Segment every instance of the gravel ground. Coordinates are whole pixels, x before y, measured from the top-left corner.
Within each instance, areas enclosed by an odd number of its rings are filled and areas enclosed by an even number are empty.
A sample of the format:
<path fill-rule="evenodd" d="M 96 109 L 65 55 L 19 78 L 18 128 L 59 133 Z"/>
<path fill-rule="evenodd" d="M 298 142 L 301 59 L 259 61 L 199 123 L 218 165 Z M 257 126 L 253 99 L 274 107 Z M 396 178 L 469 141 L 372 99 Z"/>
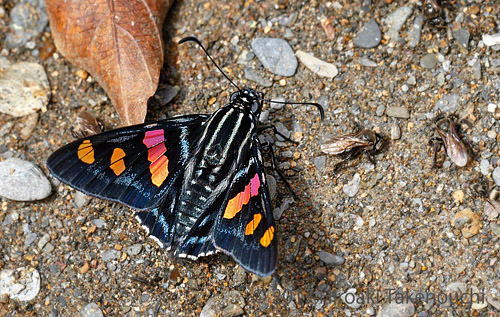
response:
<path fill-rule="evenodd" d="M 500 312 L 500 208 L 494 197 L 500 186 L 500 76 L 500 4 L 495 1 L 449 1 L 447 24 L 433 26 L 421 16 L 421 1 L 310 2 L 306 4 L 286 0 L 266 1 L 178 1 L 171 9 L 165 26 L 166 60 L 162 80 L 163 88 L 149 109 L 148 120 L 193 113 L 210 113 L 225 104 L 234 88 L 218 73 L 194 44 L 175 45 L 182 36 L 197 35 L 235 82 L 260 89 L 269 98 L 322 103 L 327 117 L 321 122 L 314 107 L 267 105 L 261 121 L 275 123 L 280 131 L 300 140 L 298 147 L 286 142 L 275 141 L 279 163 L 300 200 L 294 200 L 278 177 L 275 200 L 280 253 L 277 272 L 264 280 L 246 272 L 223 254 L 194 261 L 174 259 L 146 236 L 128 208 L 80 194 L 50 177 L 45 162 L 50 153 L 71 140 L 77 114 L 84 107 L 114 128 L 120 123 L 104 92 L 93 79 L 64 60 L 60 54 L 48 54 L 53 44 L 48 26 L 33 25 L 21 44 L 8 40 L 16 4 L 37 3 L 29 7 L 42 10 L 37 0 L 0 2 L 0 68 L 26 60 L 43 66 L 50 84 L 51 100 L 36 113 L 16 117 L 0 113 L 0 162 L 14 157 L 36 164 L 52 183 L 53 193 L 43 200 L 20 202 L 7 199 L 8 195 L 32 194 L 30 185 L 43 183 L 35 166 L 25 167 L 38 182 L 20 180 L 15 193 L 2 193 L 0 216 L 0 314 L 12 316 L 33 315 L 53 316 L 174 315 L 230 316 L 251 315 L 331 316 L 335 315 L 422 316 L 497 316 Z M 433 135 L 432 123 L 439 112 L 454 113 L 471 124 L 464 132 L 474 155 L 467 166 L 458 168 L 442 151 L 438 154 L 439 168 L 433 170 L 427 142 Z M 330 136 L 356 131 L 356 126 L 373 129 L 387 138 L 388 146 L 376 156 L 376 167 L 363 155 L 335 171 L 336 158 L 322 153 L 319 145 Z M 256 38 L 280 38 L 270 45 L 287 45 L 299 56 L 298 68 L 288 77 L 294 58 L 283 53 L 270 67 L 253 43 Z M 459 291 L 469 294 L 458 301 L 455 296 Z M 168 96 L 178 92 L 174 100 L 166 106 Z M 311 55 L 328 64 L 315 64 Z M 470 292 L 476 294 L 474 303 L 470 303 Z M 272 46 L 266 53 L 277 51 L 279 46 Z"/>

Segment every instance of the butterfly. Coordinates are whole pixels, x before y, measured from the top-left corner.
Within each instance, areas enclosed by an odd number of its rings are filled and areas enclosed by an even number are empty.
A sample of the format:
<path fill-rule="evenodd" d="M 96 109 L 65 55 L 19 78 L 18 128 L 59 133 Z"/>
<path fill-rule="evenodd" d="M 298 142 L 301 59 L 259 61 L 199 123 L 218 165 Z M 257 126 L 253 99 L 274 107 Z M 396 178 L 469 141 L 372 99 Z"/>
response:
<path fill-rule="evenodd" d="M 258 118 L 261 112 L 264 100 L 256 90 L 244 87 L 233 93 L 228 103 L 210 115 L 202 114 L 185 115 L 155 122 L 125 127 L 82 138 L 60 148 L 48 158 L 47 165 L 52 174 L 61 181 L 89 195 L 118 202 L 137 210 L 135 216 L 151 237 L 177 257 L 195 259 L 218 252 L 226 253 L 245 269 L 260 276 L 268 276 L 275 271 L 278 253 L 277 248 L 277 231 L 272 212 L 271 202 L 262 159 L 262 146 L 258 137 L 259 131 Z M 194 37 L 185 40 L 197 41 Z"/>

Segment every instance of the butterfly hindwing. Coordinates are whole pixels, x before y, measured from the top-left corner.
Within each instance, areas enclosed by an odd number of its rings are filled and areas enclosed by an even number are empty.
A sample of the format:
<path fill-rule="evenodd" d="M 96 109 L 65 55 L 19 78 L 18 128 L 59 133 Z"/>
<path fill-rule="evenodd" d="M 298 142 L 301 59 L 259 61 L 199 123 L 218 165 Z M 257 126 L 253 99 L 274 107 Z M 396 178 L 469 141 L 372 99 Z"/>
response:
<path fill-rule="evenodd" d="M 191 115 L 164 120 L 151 124 L 144 124 L 121 128 L 75 141 L 59 149 L 48 158 L 47 165 L 51 172 L 60 180 L 88 194 L 102 198 L 120 202 L 136 209 L 150 209 L 158 206 L 174 185 L 176 180 L 183 175 L 183 167 L 199 137 L 199 133 L 209 116 L 205 115 Z"/>
<path fill-rule="evenodd" d="M 252 143 L 247 164 L 241 167 L 236 174 L 225 196 L 225 200 L 217 213 L 217 218 L 213 230 L 213 241 L 217 249 L 229 255 L 247 270 L 262 276 L 271 275 L 275 271 L 277 256 L 277 249 L 276 228 L 273 217 L 269 193 L 266 182 L 260 150 L 259 140 L 255 137 Z"/>

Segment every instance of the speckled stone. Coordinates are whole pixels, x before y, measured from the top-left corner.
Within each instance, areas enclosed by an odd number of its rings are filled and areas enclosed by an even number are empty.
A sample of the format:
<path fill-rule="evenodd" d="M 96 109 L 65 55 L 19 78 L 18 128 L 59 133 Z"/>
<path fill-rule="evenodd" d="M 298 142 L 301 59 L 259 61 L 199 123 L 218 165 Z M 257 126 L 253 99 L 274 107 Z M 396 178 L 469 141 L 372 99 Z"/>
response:
<path fill-rule="evenodd" d="M 10 199 L 20 201 L 31 201 L 43 199 L 49 196 L 52 190 L 52 187 L 46 176 L 43 173 L 37 166 L 30 162 L 15 158 L 10 158 L 0 163 L 0 196 Z"/>
<path fill-rule="evenodd" d="M 297 59 L 291 47 L 285 40 L 277 38 L 257 38 L 252 41 L 251 47 L 254 53 L 264 66 L 267 69 L 274 74 L 288 77 L 294 75 L 298 64 Z"/>
<path fill-rule="evenodd" d="M 378 25 L 376 21 L 373 19 L 366 23 L 363 27 L 360 32 L 356 35 L 353 42 L 355 46 L 363 48 L 372 48 L 377 46 L 380 42 L 382 38 L 382 34 Z"/>

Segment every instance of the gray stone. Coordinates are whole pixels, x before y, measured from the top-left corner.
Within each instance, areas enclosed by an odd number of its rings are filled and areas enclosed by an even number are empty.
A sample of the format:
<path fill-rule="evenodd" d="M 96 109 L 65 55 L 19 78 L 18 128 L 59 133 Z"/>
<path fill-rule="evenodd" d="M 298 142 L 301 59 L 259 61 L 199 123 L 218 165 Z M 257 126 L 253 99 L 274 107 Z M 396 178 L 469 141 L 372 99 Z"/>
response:
<path fill-rule="evenodd" d="M 13 270 L 9 269 L 0 271 L 0 299 L 5 293 L 12 299 L 23 301 L 29 301 L 35 298 L 38 294 L 40 290 L 40 275 L 38 271 L 34 269 L 21 267 Z"/>
<path fill-rule="evenodd" d="M 437 100 L 434 108 L 436 108 L 444 112 L 452 112 L 456 111 L 459 105 L 459 96 L 456 94 L 447 94 L 449 95 L 444 95 L 441 99 Z"/>
<path fill-rule="evenodd" d="M 101 255 L 103 261 L 106 262 L 107 262 L 118 259 L 120 256 L 120 251 L 116 250 L 110 250 L 103 252 Z"/>
<path fill-rule="evenodd" d="M 469 41 L 470 37 L 470 34 L 468 30 L 464 28 L 460 28 L 454 31 L 453 32 L 453 36 L 461 48 L 465 49 L 466 51 L 468 48 Z"/>
<path fill-rule="evenodd" d="M 301 62 L 311 71 L 315 74 L 321 77 L 325 77 L 331 79 L 332 79 L 338 74 L 338 70 L 336 66 L 319 59 L 310 54 L 309 54 L 300 50 L 296 52 L 296 55 Z"/>
<path fill-rule="evenodd" d="M 381 104 L 382 105 L 377 106 L 376 113 L 376 115 L 380 117 L 381 116 L 385 113 L 386 108 L 385 106 Z"/>
<path fill-rule="evenodd" d="M 408 40 L 408 45 L 413 48 L 417 46 L 420 41 L 421 36 L 421 32 L 423 24 L 424 18 L 422 14 L 419 14 L 414 20 L 412 25 L 408 33 L 407 42 Z"/>
<path fill-rule="evenodd" d="M 135 244 L 130 246 L 129 246 L 125 248 L 125 252 L 130 256 L 135 256 L 139 254 L 142 250 L 142 244 Z"/>
<path fill-rule="evenodd" d="M 278 110 L 282 109 L 285 105 L 286 99 L 282 97 L 275 97 L 271 99 L 270 106 L 273 109 Z"/>
<path fill-rule="evenodd" d="M 245 78 L 248 80 L 255 82 L 260 85 L 264 87 L 271 87 L 273 83 L 272 80 L 264 78 L 257 73 L 252 67 L 248 66 L 246 67 L 245 68 Z"/>
<path fill-rule="evenodd" d="M 387 35 L 389 35 L 392 41 L 396 42 L 400 39 L 399 32 L 403 26 L 405 22 L 411 14 L 413 10 L 409 7 L 404 6 L 399 8 L 395 11 L 388 15 L 386 19 L 385 18 L 385 23 L 389 26 L 389 30 L 387 31 Z"/>
<path fill-rule="evenodd" d="M 267 69 L 274 74 L 289 77 L 294 75 L 298 64 L 297 60 L 291 47 L 285 40 L 276 38 L 257 38 L 252 41 L 251 47 L 254 53 L 264 66 Z"/>
<path fill-rule="evenodd" d="M 473 76 L 474 79 L 479 80 L 481 79 L 481 63 L 479 59 L 478 59 L 471 65 L 471 69 Z"/>
<path fill-rule="evenodd" d="M 44 234 L 40 239 L 37 244 L 37 245 L 39 249 L 43 249 L 46 244 L 50 241 L 50 236 L 48 234 Z"/>
<path fill-rule="evenodd" d="M 468 288 L 466 284 L 462 282 L 460 282 L 456 281 L 458 282 L 453 282 L 447 285 L 446 290 L 448 292 L 456 292 L 463 293 L 467 292 Z"/>
<path fill-rule="evenodd" d="M 54 252 L 55 246 L 51 243 L 50 242 L 48 243 L 44 246 L 43 251 L 46 253 L 51 253 L 53 250 Z"/>
<path fill-rule="evenodd" d="M 272 202 L 276 198 L 277 190 L 277 183 L 275 178 L 274 177 L 274 176 L 268 174 L 266 175 L 267 187 L 268 187 L 271 200 Z"/>
<path fill-rule="evenodd" d="M 482 35 L 482 39 L 485 45 L 488 46 L 495 46 L 500 45 L 500 31 L 499 33 L 491 34 L 492 35 L 484 34 Z"/>
<path fill-rule="evenodd" d="M 356 35 L 353 42 L 355 46 L 363 48 L 372 48 L 377 46 L 380 42 L 382 38 L 382 34 L 378 25 L 376 21 L 373 19 L 366 23 L 363 27 L 360 32 Z"/>
<path fill-rule="evenodd" d="M 390 106 L 392 107 L 387 107 L 386 111 L 386 115 L 390 117 L 400 118 L 404 119 L 408 119 L 410 116 L 408 109 L 404 107 L 400 107 Z"/>
<path fill-rule="evenodd" d="M 347 196 L 352 197 L 356 196 L 359 190 L 361 181 L 360 178 L 360 176 L 357 172 L 352 179 L 346 184 L 344 184 L 343 189 L 344 192 Z"/>
<path fill-rule="evenodd" d="M 325 167 L 326 163 L 326 156 L 324 155 L 316 157 L 313 160 L 313 162 L 315 166 L 318 171 L 323 171 Z"/>
<path fill-rule="evenodd" d="M 87 195 L 82 192 L 78 191 L 75 192 L 74 199 L 75 205 L 79 208 L 81 208 L 87 205 L 90 201 L 92 197 Z"/>
<path fill-rule="evenodd" d="M 18 2 L 10 12 L 10 21 L 9 26 L 10 30 L 5 39 L 5 43 L 7 47 L 11 48 L 23 46 L 31 40 L 39 36 L 39 35 L 48 24 L 48 17 L 46 12 L 45 3 L 43 0 L 23 0 Z"/>
<path fill-rule="evenodd" d="M 436 54 L 432 53 L 430 53 L 425 55 L 420 59 L 420 63 L 421 67 L 428 69 L 431 69 L 435 67 L 438 61 Z"/>
<path fill-rule="evenodd" d="M 320 251 L 318 255 L 320 260 L 323 262 L 328 265 L 341 265 L 345 263 L 345 259 L 341 256 L 335 255 L 325 251 Z"/>
<path fill-rule="evenodd" d="M 17 117 L 24 116 L 46 107 L 50 97 L 50 88 L 47 76 L 42 66 L 36 63 L 24 62 L 20 62 L 5 68 L 0 68 L 0 112 L 8 114 Z"/>
<path fill-rule="evenodd" d="M 99 218 L 97 219 L 95 219 L 90 222 L 98 228 L 104 228 L 106 226 L 106 222 L 103 220 Z"/>
<path fill-rule="evenodd" d="M 401 131 L 399 125 L 396 123 L 394 123 L 391 125 L 390 136 L 392 140 L 396 140 L 400 139 L 401 135 Z"/>
<path fill-rule="evenodd" d="M 52 188 L 50 183 L 41 170 L 36 166 L 33 163 L 16 158 L 10 158 L 0 163 L 0 196 L 2 196 L 12 200 L 23 201 L 30 201 L 43 199 L 50 195 Z"/>
<path fill-rule="evenodd" d="M 365 57 L 360 57 L 357 61 L 360 65 L 368 67 L 377 67 L 378 65 L 377 63 Z"/>
<path fill-rule="evenodd" d="M 101 310 L 97 304 L 95 303 L 90 303 L 84 307 L 80 310 L 81 317 L 102 317 L 104 316 Z"/>
<path fill-rule="evenodd" d="M 279 220 L 281 217 L 284 211 L 288 209 L 291 204 L 295 202 L 295 201 L 293 198 L 289 197 L 290 198 L 285 198 L 283 202 L 280 207 L 278 207 L 274 208 L 273 213 L 273 217 L 275 220 Z"/>
<path fill-rule="evenodd" d="M 409 317 L 414 315 L 415 311 L 415 309 L 413 303 L 409 302 L 410 303 L 399 304 L 392 302 L 394 303 L 385 304 L 380 310 L 377 315 L 377 317 Z"/>
<path fill-rule="evenodd" d="M 492 174 L 492 177 L 494 181 L 497 186 L 500 186 L 500 166 L 497 166 L 494 170 Z"/>
<path fill-rule="evenodd" d="M 356 289 L 354 288 L 350 288 L 352 289 L 347 290 L 347 292 L 341 295 L 341 299 L 344 303 L 346 305 L 350 308 L 355 309 L 357 309 L 361 307 L 361 304 L 357 302 L 359 301 L 357 300 L 358 296 L 356 294 Z"/>
<path fill-rule="evenodd" d="M 482 159 L 480 162 L 480 170 L 483 175 L 488 176 L 491 172 L 493 169 L 490 164 L 488 160 L 486 159 Z"/>

